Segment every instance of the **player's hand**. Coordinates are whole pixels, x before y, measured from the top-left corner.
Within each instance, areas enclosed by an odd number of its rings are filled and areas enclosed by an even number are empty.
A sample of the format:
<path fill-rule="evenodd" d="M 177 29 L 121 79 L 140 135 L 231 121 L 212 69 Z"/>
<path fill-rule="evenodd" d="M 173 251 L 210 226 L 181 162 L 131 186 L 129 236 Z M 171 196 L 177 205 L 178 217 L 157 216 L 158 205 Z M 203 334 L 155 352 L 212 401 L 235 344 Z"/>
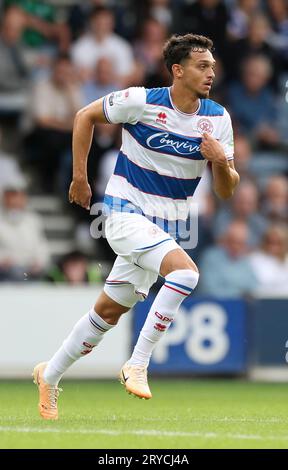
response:
<path fill-rule="evenodd" d="M 73 180 L 70 186 L 69 191 L 69 202 L 71 203 L 75 203 L 88 210 L 90 210 L 90 201 L 92 196 L 92 192 L 90 186 L 86 180 L 83 180 L 79 181 Z"/>
<path fill-rule="evenodd" d="M 203 133 L 202 138 L 202 142 L 200 146 L 200 151 L 204 158 L 214 163 L 222 165 L 227 165 L 227 160 L 222 146 L 217 140 L 207 133 Z"/>

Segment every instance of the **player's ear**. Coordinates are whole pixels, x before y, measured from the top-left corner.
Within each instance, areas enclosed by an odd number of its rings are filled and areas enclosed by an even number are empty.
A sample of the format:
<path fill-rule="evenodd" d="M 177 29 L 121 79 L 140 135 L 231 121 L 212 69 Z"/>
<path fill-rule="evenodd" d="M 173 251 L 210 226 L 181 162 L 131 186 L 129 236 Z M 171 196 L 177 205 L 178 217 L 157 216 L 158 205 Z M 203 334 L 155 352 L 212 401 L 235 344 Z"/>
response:
<path fill-rule="evenodd" d="M 183 74 L 183 67 L 179 64 L 173 64 L 172 67 L 173 77 L 176 79 L 182 78 Z"/>

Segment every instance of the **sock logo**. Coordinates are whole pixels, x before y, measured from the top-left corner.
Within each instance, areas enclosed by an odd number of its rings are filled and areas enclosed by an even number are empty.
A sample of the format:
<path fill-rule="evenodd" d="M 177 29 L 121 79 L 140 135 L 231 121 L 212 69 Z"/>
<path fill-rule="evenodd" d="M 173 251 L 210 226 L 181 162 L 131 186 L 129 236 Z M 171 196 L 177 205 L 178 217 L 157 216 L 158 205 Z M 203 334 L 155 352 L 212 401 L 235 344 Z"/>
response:
<path fill-rule="evenodd" d="M 167 325 L 164 325 L 160 323 L 156 323 L 154 326 L 154 329 L 159 330 L 157 331 L 163 332 L 167 329 Z"/>
<path fill-rule="evenodd" d="M 92 351 L 95 346 L 95 345 L 90 344 L 86 342 L 81 343 L 88 349 L 83 350 L 81 353 L 81 355 L 86 355 L 90 353 L 91 351 L 92 353 Z"/>
<path fill-rule="evenodd" d="M 160 313 L 156 311 L 155 314 L 159 319 L 165 322 L 172 322 L 173 320 L 173 318 L 170 318 L 166 316 L 161 315 Z"/>

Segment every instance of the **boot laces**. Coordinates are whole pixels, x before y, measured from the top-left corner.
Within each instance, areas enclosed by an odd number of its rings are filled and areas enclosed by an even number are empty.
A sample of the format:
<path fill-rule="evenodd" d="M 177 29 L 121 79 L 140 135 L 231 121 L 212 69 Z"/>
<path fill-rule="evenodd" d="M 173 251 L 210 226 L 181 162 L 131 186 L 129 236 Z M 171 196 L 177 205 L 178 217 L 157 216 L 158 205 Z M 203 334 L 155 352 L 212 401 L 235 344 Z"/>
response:
<path fill-rule="evenodd" d="M 48 390 L 48 395 L 50 407 L 54 409 L 57 408 L 57 402 L 60 392 L 64 391 L 62 389 L 55 386 L 51 386 Z"/>

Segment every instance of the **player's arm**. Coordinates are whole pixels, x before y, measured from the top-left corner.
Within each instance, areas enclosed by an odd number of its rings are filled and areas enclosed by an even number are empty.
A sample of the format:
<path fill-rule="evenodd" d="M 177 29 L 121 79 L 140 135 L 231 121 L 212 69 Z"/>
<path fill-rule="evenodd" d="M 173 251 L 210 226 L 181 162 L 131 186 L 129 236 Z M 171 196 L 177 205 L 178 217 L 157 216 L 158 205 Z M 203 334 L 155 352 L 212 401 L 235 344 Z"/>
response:
<path fill-rule="evenodd" d="M 74 202 L 89 210 L 91 195 L 91 190 L 88 183 L 87 172 L 87 161 L 93 135 L 93 131 L 95 123 L 125 123 L 136 124 L 142 115 L 146 101 L 146 92 L 144 87 L 132 87 L 128 89 L 115 92 L 92 103 L 79 111 L 78 112 L 74 121 L 73 136 L 73 180 L 70 187 L 69 196 L 70 202 Z"/>
<path fill-rule="evenodd" d="M 95 123 L 107 123 L 103 109 L 103 98 L 101 98 L 96 101 L 83 108 L 78 111 L 74 120 L 72 145 L 73 153 L 73 179 L 69 191 L 69 202 L 74 202 L 86 209 L 90 209 L 90 202 L 92 194 L 91 189 L 88 183 L 87 170 L 87 162 L 92 140 Z"/>
<path fill-rule="evenodd" d="M 204 133 L 201 145 L 201 154 L 208 160 L 212 162 L 213 184 L 214 191 L 219 198 L 224 199 L 228 199 L 232 196 L 234 191 L 240 180 L 239 175 L 235 169 L 233 160 L 227 160 L 223 147 L 220 142 L 208 134 Z"/>
<path fill-rule="evenodd" d="M 214 190 L 217 196 L 222 199 L 228 199 L 232 196 L 234 191 L 240 180 L 240 176 L 235 169 L 233 160 L 227 161 L 225 156 L 226 164 L 220 164 L 216 162 L 212 162 L 212 166 L 213 180 L 214 184 L 213 185 Z"/>

